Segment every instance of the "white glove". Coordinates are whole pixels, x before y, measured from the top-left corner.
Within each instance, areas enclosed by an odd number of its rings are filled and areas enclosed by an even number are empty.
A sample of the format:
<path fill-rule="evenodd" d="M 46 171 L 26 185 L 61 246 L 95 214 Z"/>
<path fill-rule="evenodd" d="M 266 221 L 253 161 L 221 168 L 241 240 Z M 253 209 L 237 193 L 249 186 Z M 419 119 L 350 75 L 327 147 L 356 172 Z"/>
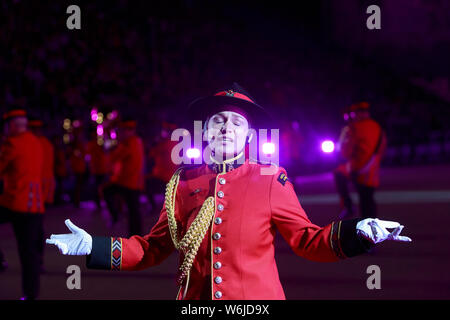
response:
<path fill-rule="evenodd" d="M 73 233 L 69 234 L 65 234 L 51 235 L 50 239 L 46 239 L 46 244 L 53 244 L 58 247 L 60 252 L 65 255 L 90 255 L 92 248 L 92 238 L 87 232 L 80 228 L 76 226 L 68 219 L 64 221 L 68 229 Z"/>
<path fill-rule="evenodd" d="M 357 233 L 373 243 L 376 244 L 385 240 L 390 240 L 406 242 L 411 242 L 412 240 L 408 237 L 399 235 L 402 230 L 405 227 L 397 222 L 387 221 L 377 219 L 367 218 L 358 222 L 356 227 Z M 394 229 L 391 233 L 387 229 L 387 228 Z"/>

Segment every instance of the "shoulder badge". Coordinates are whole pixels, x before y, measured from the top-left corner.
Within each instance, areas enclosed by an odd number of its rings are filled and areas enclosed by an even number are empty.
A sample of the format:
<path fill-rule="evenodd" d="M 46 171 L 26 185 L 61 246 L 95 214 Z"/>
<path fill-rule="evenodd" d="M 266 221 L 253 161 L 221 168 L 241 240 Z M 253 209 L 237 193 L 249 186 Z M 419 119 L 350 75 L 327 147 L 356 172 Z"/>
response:
<path fill-rule="evenodd" d="M 281 183 L 284 186 L 286 182 L 287 180 L 288 182 L 288 178 L 284 173 L 280 173 L 280 174 L 277 179 L 277 181 Z"/>

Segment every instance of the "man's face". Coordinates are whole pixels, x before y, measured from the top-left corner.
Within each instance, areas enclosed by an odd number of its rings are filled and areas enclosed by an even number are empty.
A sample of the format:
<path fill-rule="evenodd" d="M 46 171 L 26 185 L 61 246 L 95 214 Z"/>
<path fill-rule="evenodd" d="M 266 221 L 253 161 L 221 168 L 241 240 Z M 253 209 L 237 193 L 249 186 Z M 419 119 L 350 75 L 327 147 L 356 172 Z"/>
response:
<path fill-rule="evenodd" d="M 9 136 L 13 136 L 18 134 L 27 129 L 27 118 L 23 117 L 16 117 L 6 122 L 6 123 L 4 127 L 5 135 Z"/>
<path fill-rule="evenodd" d="M 247 119 L 238 113 L 230 111 L 224 111 L 215 114 L 208 120 L 207 127 L 207 139 L 209 146 L 214 152 L 216 156 L 229 159 L 240 153 L 245 148 L 246 138 L 249 132 L 249 124 Z"/>

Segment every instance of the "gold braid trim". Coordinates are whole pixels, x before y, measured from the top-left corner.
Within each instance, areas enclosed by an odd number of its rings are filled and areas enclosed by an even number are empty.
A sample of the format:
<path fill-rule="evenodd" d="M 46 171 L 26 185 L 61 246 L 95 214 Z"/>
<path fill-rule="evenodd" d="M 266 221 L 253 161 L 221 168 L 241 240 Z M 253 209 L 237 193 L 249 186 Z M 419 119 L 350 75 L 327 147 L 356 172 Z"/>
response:
<path fill-rule="evenodd" d="M 176 192 L 180 177 L 181 169 L 179 169 L 173 175 L 166 187 L 165 198 L 165 204 L 168 220 L 169 229 L 175 248 L 185 254 L 185 258 L 180 268 L 181 274 L 177 280 L 180 285 L 187 275 L 188 275 L 201 243 L 208 229 L 215 211 L 215 206 L 214 197 L 210 196 L 204 202 L 199 212 L 187 231 L 185 235 L 181 241 L 178 240 L 178 236 L 177 225 L 175 217 L 175 206 Z"/>

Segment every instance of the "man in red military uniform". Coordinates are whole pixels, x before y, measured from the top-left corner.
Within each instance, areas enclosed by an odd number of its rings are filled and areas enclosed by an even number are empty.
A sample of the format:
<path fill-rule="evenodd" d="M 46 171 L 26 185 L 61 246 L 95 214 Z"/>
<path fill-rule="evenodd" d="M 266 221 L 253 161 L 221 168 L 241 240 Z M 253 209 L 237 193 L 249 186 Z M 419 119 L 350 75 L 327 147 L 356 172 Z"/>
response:
<path fill-rule="evenodd" d="M 352 201 L 349 195 L 348 182 L 352 181 L 359 195 L 360 212 L 363 218 L 374 218 L 377 216 L 376 211 L 376 204 L 374 198 L 374 193 L 379 184 L 379 170 L 381 161 L 386 145 L 386 137 L 384 132 L 380 125 L 370 117 L 368 102 L 360 102 L 349 107 L 348 114 L 348 124 L 342 131 L 339 146 L 340 144 L 341 155 L 346 161 L 335 170 L 334 175 L 337 188 L 343 207 L 339 218 L 349 217 L 354 214 Z"/>
<path fill-rule="evenodd" d="M 53 235 L 46 242 L 56 245 L 63 254 L 88 255 L 87 264 L 90 268 L 121 270 L 140 270 L 160 263 L 176 249 L 180 251 L 181 263 L 177 279 L 180 284 L 177 299 L 286 299 L 280 282 L 275 261 L 274 237 L 278 230 L 297 255 L 315 261 L 335 261 L 366 252 L 372 244 L 388 239 L 403 241 L 411 241 L 406 237 L 398 236 L 403 227 L 394 222 L 355 219 L 346 221 L 335 221 L 324 227 L 319 227 L 311 222 L 302 208 L 284 169 L 276 166 L 274 171 L 268 170 L 270 165 L 259 164 L 243 158 L 246 144 L 254 138 L 249 130 L 249 124 L 254 128 L 261 127 L 266 112 L 241 88 L 234 83 L 229 90 L 218 91 L 215 95 L 196 100 L 189 109 L 193 119 L 206 119 L 205 132 L 212 154 L 205 164 L 183 167 L 177 170 L 167 185 L 165 202 L 158 221 L 149 234 L 142 236 L 136 235 L 130 238 L 110 237 L 93 237 L 67 220 L 66 224 L 73 234 Z M 386 228 L 396 228 L 391 234 Z M 372 231 L 369 225 L 376 229 L 376 236 Z"/>
<path fill-rule="evenodd" d="M 55 189 L 56 184 L 54 174 L 54 148 L 52 144 L 47 137 L 44 136 L 42 129 L 44 125 L 42 121 L 38 119 L 29 119 L 28 126 L 30 130 L 39 140 L 41 144 L 43 157 L 42 173 L 41 177 L 42 191 L 42 195 L 46 206 L 54 203 L 54 199 Z M 41 271 L 43 271 L 44 242 L 45 238 L 44 234 L 44 230 L 42 228 L 41 233 L 41 249 L 40 247 L 41 255 Z"/>
<path fill-rule="evenodd" d="M 31 132 L 27 131 L 27 121 L 25 109 L 14 109 L 7 112 L 4 117 L 6 139 L 2 144 L 0 150 L 0 173 L 4 180 L 4 189 L 0 197 L 0 223 L 11 222 L 17 240 L 22 270 L 22 287 L 24 295 L 23 299 L 33 299 L 37 298 L 39 291 L 42 240 L 42 218 L 44 211 L 44 197 L 42 191 L 41 181 L 43 158 L 41 143 Z"/>
<path fill-rule="evenodd" d="M 118 222 L 119 209 L 115 201 L 117 196 L 123 197 L 128 208 L 129 220 L 129 231 L 130 235 L 141 233 L 140 198 L 139 200 L 140 195 L 144 188 L 144 149 L 142 139 L 136 134 L 137 122 L 134 120 L 128 119 L 120 122 L 118 135 L 119 141 L 117 148 L 110 153 L 110 159 L 113 169 L 113 173 L 108 184 L 103 191 L 104 197 L 111 215 L 113 223 Z"/>

